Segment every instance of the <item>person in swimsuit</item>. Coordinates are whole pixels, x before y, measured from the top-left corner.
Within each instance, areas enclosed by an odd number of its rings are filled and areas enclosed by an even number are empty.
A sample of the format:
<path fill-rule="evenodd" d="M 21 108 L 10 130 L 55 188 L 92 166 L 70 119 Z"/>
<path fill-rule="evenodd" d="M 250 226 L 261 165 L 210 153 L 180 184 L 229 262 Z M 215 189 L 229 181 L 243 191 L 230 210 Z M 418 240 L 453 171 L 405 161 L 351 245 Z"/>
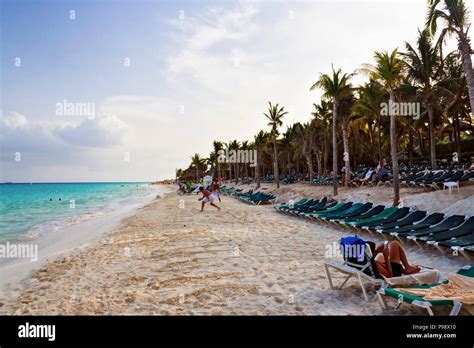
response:
<path fill-rule="evenodd" d="M 378 272 L 382 275 L 389 278 L 394 277 L 398 277 L 402 275 L 414 274 L 420 272 L 420 267 L 418 266 L 409 264 L 404 250 L 398 241 L 392 241 L 392 242 L 379 245 L 374 248 L 373 253 L 374 251 L 375 262 Z"/>
<path fill-rule="evenodd" d="M 201 206 L 201 210 L 199 211 L 203 212 L 205 204 L 208 203 L 210 203 L 210 205 L 220 210 L 221 208 L 213 203 L 215 196 L 209 191 L 205 189 L 201 186 L 198 190 L 202 193 L 202 197 L 197 200 L 202 201 Z"/>
<path fill-rule="evenodd" d="M 214 196 L 218 198 L 218 199 L 221 204 L 220 191 L 220 187 L 217 181 L 217 180 L 213 182 L 212 187 L 212 192 Z"/>

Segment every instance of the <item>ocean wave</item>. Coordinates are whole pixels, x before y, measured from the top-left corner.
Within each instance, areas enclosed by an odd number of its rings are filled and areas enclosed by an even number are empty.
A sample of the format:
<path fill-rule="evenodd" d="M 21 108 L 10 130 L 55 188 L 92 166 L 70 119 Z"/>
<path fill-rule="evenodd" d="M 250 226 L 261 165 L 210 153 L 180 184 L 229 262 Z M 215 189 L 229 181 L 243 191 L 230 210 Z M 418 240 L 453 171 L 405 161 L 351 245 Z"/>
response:
<path fill-rule="evenodd" d="M 115 210 L 109 209 L 107 210 L 101 210 L 90 212 L 84 212 L 79 214 L 42 223 L 33 226 L 23 235 L 18 238 L 19 240 L 26 241 L 33 240 L 38 238 L 46 233 L 56 231 L 63 228 L 79 223 L 86 221 L 93 218 L 104 216 Z"/>
<path fill-rule="evenodd" d="M 67 217 L 57 218 L 53 220 L 34 225 L 25 233 L 18 237 L 18 240 L 25 241 L 30 241 L 38 238 L 45 234 L 59 230 L 69 226 L 84 222 L 88 220 L 108 215 L 118 210 L 146 202 L 169 191 L 169 189 L 165 187 L 153 186 L 146 184 L 142 185 L 146 190 L 138 192 L 126 198 L 122 198 L 115 201 L 108 202 L 106 206 L 93 211 L 88 211 Z M 150 200 L 146 200 L 147 197 Z"/>

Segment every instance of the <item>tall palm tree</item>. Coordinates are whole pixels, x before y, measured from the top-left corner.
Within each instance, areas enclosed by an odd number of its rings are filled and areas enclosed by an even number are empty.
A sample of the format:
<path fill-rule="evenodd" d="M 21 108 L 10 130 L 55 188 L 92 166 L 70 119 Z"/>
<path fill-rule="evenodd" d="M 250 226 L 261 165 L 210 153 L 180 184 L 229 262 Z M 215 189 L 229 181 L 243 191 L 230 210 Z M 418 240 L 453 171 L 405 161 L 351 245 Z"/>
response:
<path fill-rule="evenodd" d="M 218 156 L 217 157 L 218 159 L 219 154 L 219 150 L 220 152 L 223 148 L 223 143 L 220 141 L 213 141 L 213 153 Z M 220 178 L 221 178 L 221 163 L 217 160 L 216 159 L 217 177 Z"/>
<path fill-rule="evenodd" d="M 289 175 L 291 171 L 292 163 L 290 156 L 292 147 L 292 141 L 295 136 L 295 132 L 294 125 L 289 125 L 291 126 L 287 126 L 287 129 L 283 134 L 282 138 L 280 142 L 281 146 L 280 148 L 281 150 L 280 154 L 279 154 L 281 159 L 283 153 L 283 162 L 284 166 L 282 166 L 280 161 L 279 170 L 284 171 L 280 169 L 283 168 L 281 167 L 286 168 L 286 174 L 288 174 Z"/>
<path fill-rule="evenodd" d="M 244 170 L 241 171 L 242 177 L 242 181 L 244 181 L 244 178 L 248 178 L 248 165 L 245 161 L 244 163 L 242 163 Z M 249 150 L 250 148 L 250 146 L 249 141 L 245 140 L 241 142 L 241 149 L 245 151 Z"/>
<path fill-rule="evenodd" d="M 266 133 L 262 130 L 260 130 L 254 137 L 254 142 L 253 144 L 254 148 L 257 152 L 255 171 L 256 189 L 260 189 L 260 178 L 261 174 L 260 170 L 262 163 L 261 165 L 261 161 L 262 157 L 261 154 L 263 147 L 267 140 L 267 133 Z"/>
<path fill-rule="evenodd" d="M 419 31 L 419 36 L 417 40 L 416 48 L 414 48 L 407 42 L 405 43 L 407 52 L 401 53 L 407 66 L 407 74 L 417 88 L 424 107 L 427 110 L 429 122 L 430 146 L 430 164 L 432 169 L 436 169 L 436 147 L 435 134 L 434 115 L 436 104 L 438 103 L 440 91 L 438 82 L 442 79 L 443 69 L 440 63 L 439 50 L 439 46 L 433 46 L 431 37 L 428 30 Z"/>
<path fill-rule="evenodd" d="M 455 151 L 458 155 L 461 159 L 461 136 L 460 121 L 464 119 L 471 124 L 471 118 L 469 112 L 469 102 L 468 93 L 466 85 L 466 80 L 463 75 L 462 62 L 457 54 L 451 54 L 446 57 L 444 64 L 445 74 L 447 78 L 440 82 L 440 86 L 443 92 L 444 98 L 441 98 L 440 102 L 447 121 L 452 127 L 455 146 Z"/>
<path fill-rule="evenodd" d="M 319 175 L 325 175 L 327 171 L 328 154 L 329 154 L 328 148 L 329 128 L 330 127 L 332 114 L 330 104 L 326 100 L 321 100 L 319 104 L 312 103 L 315 109 L 311 114 L 316 122 L 316 126 L 322 129 L 323 154 L 322 163 L 322 170 L 318 169 Z"/>
<path fill-rule="evenodd" d="M 237 153 L 240 148 L 240 143 L 236 140 L 234 140 L 230 142 L 228 146 L 229 148 L 229 150 L 234 150 L 237 156 Z M 234 167 L 235 184 L 238 184 L 239 180 L 239 164 L 237 160 L 235 160 L 233 165 Z M 233 164 L 229 163 L 230 166 L 233 166 L 231 165 Z"/>
<path fill-rule="evenodd" d="M 365 64 L 361 70 L 367 74 L 372 79 L 379 82 L 384 90 L 389 93 L 390 104 L 394 105 L 396 99 L 395 96 L 395 91 L 400 84 L 403 78 L 405 66 L 404 62 L 398 58 L 398 50 L 396 49 L 390 53 L 386 52 L 374 52 L 375 65 Z M 396 117 L 391 107 L 389 107 L 390 121 L 390 144 L 392 164 L 394 191 L 394 196 L 393 205 L 398 206 L 400 202 L 400 189 L 399 172 L 397 146 L 396 121 Z"/>
<path fill-rule="evenodd" d="M 230 183 L 232 180 L 232 163 L 227 162 L 226 164 L 227 164 L 229 173 L 229 177 L 228 179 Z M 231 149 L 230 142 L 226 143 L 225 146 L 228 154 Z"/>
<path fill-rule="evenodd" d="M 332 112 L 333 116 L 332 133 L 333 161 L 333 195 L 337 197 L 337 175 L 338 171 L 337 148 L 337 115 L 340 99 L 351 93 L 351 86 L 348 81 L 352 76 L 345 73 L 343 75 L 340 69 L 336 71 L 332 66 L 332 75 L 324 74 L 320 74 L 318 81 L 311 86 L 310 91 L 318 88 L 323 91 L 323 98 L 332 102 Z"/>
<path fill-rule="evenodd" d="M 294 127 L 300 138 L 300 142 L 302 145 L 302 152 L 306 160 L 310 183 L 313 179 L 313 169 L 312 150 L 313 140 L 311 126 L 309 123 L 304 124 L 296 123 Z"/>
<path fill-rule="evenodd" d="M 344 156 L 344 163 L 345 167 L 344 178 L 344 186 L 349 188 L 349 184 L 351 175 L 349 155 L 348 127 L 349 123 L 349 119 L 351 115 L 353 106 L 355 102 L 355 97 L 352 92 L 351 92 L 339 100 L 339 111 L 342 117 L 342 133 Z"/>
<path fill-rule="evenodd" d="M 279 173 L 278 162 L 277 139 L 278 135 L 278 128 L 282 126 L 283 122 L 282 121 L 283 117 L 289 112 L 284 111 L 284 106 L 281 107 L 277 104 L 273 105 L 270 101 L 267 113 L 264 113 L 264 115 L 269 121 L 268 126 L 272 127 L 271 128 L 271 133 L 273 145 L 273 157 L 274 177 L 277 189 L 280 187 Z"/>
<path fill-rule="evenodd" d="M 468 91 L 471 109 L 474 113 L 474 72 L 472 64 L 471 56 L 474 52 L 471 47 L 468 32 L 470 27 L 469 16 L 469 12 L 464 0 L 428 0 L 429 5 L 426 24 L 433 36 L 436 32 L 438 27 L 438 20 L 444 21 L 444 26 L 440 33 L 439 42 L 440 46 L 444 42 L 447 37 L 451 35 L 456 35 L 458 43 L 458 49 L 461 55 L 462 62 L 467 84 Z"/>
<path fill-rule="evenodd" d="M 179 168 L 177 169 L 176 170 L 176 180 L 177 180 L 184 175 L 185 171 L 183 169 Z"/>
<path fill-rule="evenodd" d="M 370 149 L 367 149 L 372 152 L 372 156 L 373 162 L 382 161 L 382 134 L 385 127 L 380 110 L 381 103 L 386 101 L 386 93 L 378 82 L 371 80 L 358 88 L 358 94 L 359 96 L 354 105 L 354 119 L 352 122 L 361 129 L 367 124 L 370 141 Z"/>
<path fill-rule="evenodd" d="M 203 158 L 202 158 L 200 154 L 196 153 L 191 158 L 191 167 L 195 170 L 196 176 L 196 182 L 199 182 L 199 179 L 200 173 L 204 172 L 207 168 L 206 160 Z"/>

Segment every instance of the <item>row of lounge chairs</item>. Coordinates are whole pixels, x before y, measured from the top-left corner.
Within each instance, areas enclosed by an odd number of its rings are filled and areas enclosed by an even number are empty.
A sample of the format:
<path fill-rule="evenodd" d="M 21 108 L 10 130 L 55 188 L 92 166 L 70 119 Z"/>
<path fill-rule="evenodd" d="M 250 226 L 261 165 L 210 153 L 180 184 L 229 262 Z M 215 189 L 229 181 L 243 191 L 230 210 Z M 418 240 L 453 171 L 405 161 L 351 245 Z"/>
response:
<path fill-rule="evenodd" d="M 411 187 L 420 186 L 426 188 L 432 188 L 436 190 L 442 188 L 443 184 L 449 182 L 455 182 L 474 181 L 474 170 L 465 171 L 441 170 L 436 171 L 427 171 L 417 172 L 409 175 L 402 179 L 400 182 L 402 186 L 413 186 Z"/>
<path fill-rule="evenodd" d="M 255 192 L 253 190 L 249 190 L 244 193 L 242 189 L 238 189 L 231 187 L 232 188 L 221 187 L 221 193 L 232 196 L 242 201 L 256 205 L 264 204 L 269 203 L 274 204 L 277 198 L 275 195 L 259 191 Z"/>
<path fill-rule="evenodd" d="M 437 190 L 443 188 L 443 184 L 449 182 L 455 182 L 457 183 L 469 181 L 474 181 L 474 170 L 454 170 L 450 169 L 433 171 L 417 169 L 413 171 L 408 171 L 402 174 L 400 181 L 401 186 L 414 187 L 422 187 L 428 189 L 433 189 Z M 350 186 L 361 186 L 365 185 L 374 186 L 388 185 L 389 186 L 393 184 L 393 178 L 388 174 L 378 178 L 374 171 L 371 175 L 368 170 L 360 171 L 360 172 L 350 180 Z M 324 176 L 315 178 L 310 182 L 305 180 L 305 183 L 315 185 L 333 185 L 333 178 Z M 339 175 L 336 179 L 338 184 L 342 185 L 342 179 Z"/>
<path fill-rule="evenodd" d="M 454 254 L 461 253 L 469 259 L 469 252 L 474 252 L 474 216 L 468 217 L 461 215 L 446 216 L 441 213 L 429 213 L 425 211 L 411 209 L 407 207 L 399 208 L 382 206 L 371 203 L 335 202 L 328 202 L 327 198 L 317 199 L 303 198 L 297 202 L 287 203 L 276 206 L 277 211 L 311 220 L 335 224 L 343 227 L 380 235 L 386 239 L 395 238 L 401 241 L 412 241 L 420 246 L 422 242 L 434 246 L 444 253 L 449 248 Z"/>

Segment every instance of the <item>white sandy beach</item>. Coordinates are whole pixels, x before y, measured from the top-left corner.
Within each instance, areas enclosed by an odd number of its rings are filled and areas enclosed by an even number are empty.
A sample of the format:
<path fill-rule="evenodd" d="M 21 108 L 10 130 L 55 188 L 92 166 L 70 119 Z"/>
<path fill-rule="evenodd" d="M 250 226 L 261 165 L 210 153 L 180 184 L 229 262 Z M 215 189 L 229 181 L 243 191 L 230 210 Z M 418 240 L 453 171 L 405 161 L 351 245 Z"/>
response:
<path fill-rule="evenodd" d="M 17 299 L 2 299 L 1 311 L 8 314 L 91 314 L 212 315 L 216 314 L 239 315 L 336 315 L 426 314 L 422 311 L 405 306 L 398 310 L 382 311 L 377 301 L 366 303 L 356 283 L 352 280 L 344 290 L 329 290 L 322 265 L 328 247 L 350 232 L 277 213 L 272 206 L 251 206 L 230 197 L 223 197 L 222 210 L 218 212 L 210 206 L 201 214 L 197 195 L 179 196 L 172 192 L 127 216 L 113 233 L 95 237 L 86 245 L 48 263 L 35 273 Z M 449 195 L 442 192 L 404 195 L 407 205 L 416 203 L 419 209 L 434 211 L 448 210 L 464 199 L 469 205 L 466 212 L 472 213 L 472 187 L 462 187 L 460 194 Z M 462 256 L 442 255 L 437 250 L 407 245 L 408 258 L 414 263 L 438 269 L 445 275 L 451 274 L 468 262 Z M 364 194 L 369 201 L 390 204 L 390 188 L 341 190 L 339 199 L 347 198 L 360 201 Z M 331 191 L 330 187 L 313 187 L 297 184 L 282 187 L 278 192 L 283 200 L 305 195 L 320 196 Z M 92 230 L 98 227 L 93 225 L 86 227 Z M 336 283 L 344 278 L 337 275 Z M 364 234 L 365 239 L 375 240 Z"/>

